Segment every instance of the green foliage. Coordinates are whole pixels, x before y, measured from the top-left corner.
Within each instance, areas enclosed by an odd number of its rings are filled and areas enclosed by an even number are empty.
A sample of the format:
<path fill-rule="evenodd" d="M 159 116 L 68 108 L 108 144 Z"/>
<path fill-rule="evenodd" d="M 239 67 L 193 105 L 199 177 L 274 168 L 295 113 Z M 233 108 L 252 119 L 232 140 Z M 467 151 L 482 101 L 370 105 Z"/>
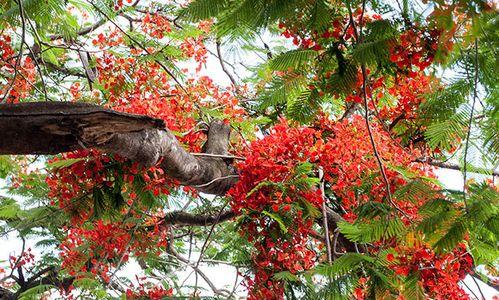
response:
<path fill-rule="evenodd" d="M 375 262 L 374 258 L 363 254 L 357 253 L 345 253 L 334 261 L 332 265 L 323 264 L 319 265 L 314 269 L 314 273 L 323 275 L 327 277 L 334 278 L 335 276 L 344 275 L 353 272 L 357 269 L 361 267 L 363 263 L 371 264 Z"/>
<path fill-rule="evenodd" d="M 302 123 L 306 123 L 312 120 L 319 108 L 322 100 L 317 90 L 307 90 L 302 91 L 298 97 L 289 99 L 287 105 L 286 114 L 292 119 Z"/>
<path fill-rule="evenodd" d="M 17 169 L 16 165 L 12 158 L 10 156 L 2 155 L 0 157 L 0 177 L 1 179 L 5 179 L 13 170 Z"/>
<path fill-rule="evenodd" d="M 432 198 L 436 193 L 435 189 L 433 188 L 420 178 L 417 178 L 410 181 L 395 191 L 394 195 L 393 193 L 394 198 L 406 201 L 410 201 L 416 203 L 422 199 Z"/>
<path fill-rule="evenodd" d="M 357 65 L 352 62 L 345 62 L 345 65 L 338 69 L 338 71 L 332 75 L 328 81 L 328 83 L 332 90 L 339 92 L 337 93 L 348 94 L 352 90 L 357 80 L 358 74 L 358 69 Z"/>
<path fill-rule="evenodd" d="M 289 71 L 290 69 L 301 70 L 309 64 L 314 61 L 318 54 L 317 51 L 308 49 L 296 49 L 280 54 L 271 60 L 269 64 L 271 69 L 279 71 Z"/>
<path fill-rule="evenodd" d="M 298 96 L 305 91 L 308 80 L 302 73 L 297 73 L 293 72 L 284 76 L 276 78 L 269 83 L 269 86 L 264 93 L 260 96 L 260 109 L 264 109 L 270 107 L 276 107 L 279 105 L 285 104 Z"/>
<path fill-rule="evenodd" d="M 264 211 L 261 212 L 262 214 L 267 216 L 271 218 L 274 221 L 278 223 L 279 227 L 283 233 L 284 234 L 285 234 L 289 231 L 288 230 L 284 222 L 280 216 L 276 214 L 272 213 L 269 212 L 264 210 Z"/>
<path fill-rule="evenodd" d="M 54 285 L 46 284 L 42 284 L 33 287 L 21 293 L 19 299 L 26 300 L 33 300 L 40 299 L 41 295 L 42 294 L 46 292 L 55 287 Z"/>
<path fill-rule="evenodd" d="M 375 65 L 388 62 L 390 48 L 395 42 L 398 35 L 398 31 L 390 21 L 384 20 L 379 20 L 366 24 L 366 32 L 362 42 L 355 47 L 352 53 L 353 59 L 360 64 Z"/>
<path fill-rule="evenodd" d="M 423 300 L 425 299 L 424 291 L 423 290 L 419 283 L 420 275 L 417 273 L 411 273 L 406 278 L 403 283 L 404 288 L 403 290 L 403 294 L 406 299 Z"/>
<path fill-rule="evenodd" d="M 497 249 L 496 244 L 499 238 L 499 227 L 497 223 L 499 202 L 499 197 L 496 191 L 484 184 L 470 186 L 470 196 L 467 200 L 465 205 L 458 206 L 454 203 L 443 199 L 436 199 L 427 203 L 420 208 L 419 213 L 425 217 L 418 226 L 419 230 L 426 234 L 426 238 L 433 243 L 436 251 L 443 252 L 453 249 L 457 244 L 463 241 L 465 235 L 468 234 L 470 239 L 473 241 L 472 245 L 482 245 L 479 247 L 472 247 L 472 254 L 478 259 L 489 262 L 494 261 L 493 254 Z M 462 195 L 456 195 L 457 200 L 461 202 L 463 201 Z"/>
<path fill-rule="evenodd" d="M 186 17 L 193 21 L 203 20 L 219 16 L 221 14 L 228 8 L 231 1 L 225 0 L 196 0 L 191 2 L 183 12 Z"/>
<path fill-rule="evenodd" d="M 47 162 L 47 167 L 56 169 L 59 168 L 65 168 L 70 166 L 85 159 L 86 158 L 77 158 L 73 159 L 67 159 L 55 161 L 48 163 Z"/>
<path fill-rule="evenodd" d="M 273 275 L 273 278 L 276 280 L 293 281 L 298 282 L 301 280 L 295 275 L 288 271 L 283 271 Z"/>
<path fill-rule="evenodd" d="M 455 144 L 457 139 L 464 139 L 466 133 L 467 127 L 467 120 L 469 116 L 468 112 L 460 112 L 440 122 L 432 123 L 434 124 L 429 125 L 425 133 L 425 137 L 427 138 L 428 144 L 432 149 L 438 148 L 446 150 L 450 150 Z"/>
<path fill-rule="evenodd" d="M 339 222 L 338 227 L 343 235 L 350 240 L 356 242 L 368 243 L 382 240 L 383 239 L 388 239 L 394 237 L 399 237 L 405 232 L 405 226 L 401 220 L 397 218 L 388 219 L 384 218 L 379 218 L 381 219 L 366 221 L 368 220 L 361 220 L 353 224 L 346 222 Z"/>
<path fill-rule="evenodd" d="M 5 221 L 11 221 L 16 220 L 18 219 L 18 215 L 21 211 L 21 209 L 18 203 L 13 199 L 8 198 L 0 197 L 0 220 Z"/>
<path fill-rule="evenodd" d="M 420 113 L 422 113 L 424 117 L 430 120 L 446 120 L 450 115 L 454 115 L 459 107 L 468 101 L 466 97 L 472 91 L 472 85 L 467 79 L 460 79 L 447 86 L 446 87 L 433 92 L 425 97 L 426 101 L 422 103 L 419 109 Z"/>
<path fill-rule="evenodd" d="M 312 291 L 306 291 L 307 299 L 351 299 L 353 291 L 358 284 L 358 280 L 360 276 L 367 278 L 368 282 L 370 297 L 374 299 L 385 298 L 393 292 L 398 286 L 395 275 L 392 270 L 388 268 L 386 262 L 379 257 L 387 254 L 380 253 L 377 257 L 372 257 L 368 255 L 359 253 L 345 253 L 334 260 L 332 264 L 321 264 L 308 272 L 310 274 L 323 276 L 327 280 L 327 284 L 324 287 L 316 288 Z"/>

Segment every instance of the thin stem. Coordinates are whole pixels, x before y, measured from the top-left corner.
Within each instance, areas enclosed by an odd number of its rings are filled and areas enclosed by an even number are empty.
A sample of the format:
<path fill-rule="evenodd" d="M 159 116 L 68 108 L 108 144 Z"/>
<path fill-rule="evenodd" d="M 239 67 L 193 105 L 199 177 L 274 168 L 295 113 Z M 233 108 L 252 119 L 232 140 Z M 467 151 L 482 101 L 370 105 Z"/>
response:
<path fill-rule="evenodd" d="M 319 173 L 320 185 L 321 193 L 323 200 L 322 206 L 323 220 L 324 231 L 326 244 L 328 263 L 331 264 L 332 262 L 332 255 L 331 248 L 329 231 L 327 215 L 326 200 L 325 190 L 324 185 L 325 185 L 324 180 L 324 172 L 322 168 L 319 168 Z"/>
<path fill-rule="evenodd" d="M 25 43 L 26 31 L 26 24 L 24 16 L 24 11 L 22 3 L 22 0 L 18 0 L 20 16 L 21 18 L 22 27 L 21 42 L 19 52 L 14 68 L 14 76 L 8 87 L 5 92 L 1 101 L 0 102 L 4 102 L 10 93 L 15 82 L 19 72 L 18 67 L 19 69 L 21 61 L 23 54 L 23 47 L 26 42 Z"/>
<path fill-rule="evenodd" d="M 101 14 L 111 23 L 121 32 L 135 44 L 149 55 L 153 54 L 145 47 L 133 37 L 131 36 L 125 31 L 115 22 L 106 14 L 101 10 L 91 1 L 87 0 L 88 4 L 89 3 Z M 175 76 L 162 62 L 157 59 L 154 59 L 154 63 L 155 62 L 169 75 L 182 90 L 185 94 L 189 94 L 188 92 L 178 79 Z"/>
<path fill-rule="evenodd" d="M 468 210 L 466 195 L 467 170 L 467 156 L 471 131 L 472 123 L 474 114 L 474 110 L 477 98 L 478 73 L 478 38 L 475 38 L 474 47 L 475 47 L 474 64 L 475 69 L 474 80 L 473 97 L 470 117 L 469 121 L 464 151 L 463 174 L 463 200 L 466 210 Z"/>

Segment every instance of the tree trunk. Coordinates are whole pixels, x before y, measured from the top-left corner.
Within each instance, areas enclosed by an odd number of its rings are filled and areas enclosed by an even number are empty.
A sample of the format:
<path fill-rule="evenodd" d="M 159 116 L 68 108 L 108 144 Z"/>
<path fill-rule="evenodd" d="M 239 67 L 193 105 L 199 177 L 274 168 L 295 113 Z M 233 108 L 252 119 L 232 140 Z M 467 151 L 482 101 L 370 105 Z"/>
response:
<path fill-rule="evenodd" d="M 165 126 L 163 121 L 146 116 L 117 112 L 95 105 L 84 103 L 52 102 L 30 102 L 17 104 L 0 104 L 0 154 L 54 154 L 88 148 L 95 148 L 105 152 L 117 154 L 146 167 L 155 165 L 159 162 L 167 175 L 184 185 L 191 186 L 204 193 L 222 195 L 237 182 L 237 172 L 224 158 L 195 156 L 186 151 L 171 132 Z M 205 153 L 223 155 L 227 154 L 231 127 L 220 121 L 215 121 L 210 124 Z"/>

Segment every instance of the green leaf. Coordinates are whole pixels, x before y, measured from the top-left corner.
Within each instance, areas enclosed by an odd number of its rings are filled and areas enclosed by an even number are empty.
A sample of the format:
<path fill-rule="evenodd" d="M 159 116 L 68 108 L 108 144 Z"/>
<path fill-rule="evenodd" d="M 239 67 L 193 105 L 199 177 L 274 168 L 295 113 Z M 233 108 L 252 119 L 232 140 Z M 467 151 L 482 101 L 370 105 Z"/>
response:
<path fill-rule="evenodd" d="M 377 220 L 373 220 L 368 224 L 365 219 L 358 223 L 351 224 L 345 221 L 338 223 L 338 227 L 343 234 L 350 240 L 354 242 L 361 242 L 365 243 L 379 241 L 383 239 L 389 239 L 389 238 L 401 236 L 405 229 L 404 223 L 399 218 L 387 220 L 384 218 Z"/>
<path fill-rule="evenodd" d="M 425 299 L 424 291 L 423 290 L 419 283 L 419 274 L 417 273 L 410 273 L 405 279 L 403 285 L 404 286 L 403 293 L 404 297 L 407 299 L 421 300 Z"/>
<path fill-rule="evenodd" d="M 84 278 L 79 278 L 74 280 L 73 284 L 75 287 L 87 290 L 91 290 L 99 287 L 100 285 L 100 283 L 96 280 L 92 278 L 82 277 Z"/>
<path fill-rule="evenodd" d="M 225 0 L 195 0 L 190 3 L 181 13 L 181 15 L 186 17 L 192 21 L 196 21 L 208 19 L 214 17 L 216 17 L 226 10 L 230 2 L 231 1 Z"/>
<path fill-rule="evenodd" d="M 249 197 L 260 189 L 264 187 L 270 186 L 274 186 L 277 184 L 271 181 L 267 181 L 267 180 L 259 183 L 246 194 L 246 198 L 248 198 Z"/>
<path fill-rule="evenodd" d="M 320 99 L 318 92 L 314 88 L 314 90 L 305 89 L 307 90 L 302 91 L 298 97 L 288 99 L 287 108 L 286 112 L 289 117 L 299 122 L 304 123 L 311 121 L 316 114 L 317 110 L 319 109 Z"/>
<path fill-rule="evenodd" d="M 294 274 L 288 271 L 284 271 L 276 273 L 272 276 L 275 280 L 280 280 L 294 282 L 300 282 L 300 279 Z"/>
<path fill-rule="evenodd" d="M 59 160 L 48 163 L 47 162 L 47 167 L 50 168 L 63 168 L 68 167 L 78 162 L 85 160 L 87 158 L 76 158 L 72 159 L 69 159 Z"/>
<path fill-rule="evenodd" d="M 424 136 L 427 138 L 428 144 L 432 149 L 439 148 L 443 150 L 449 150 L 455 145 L 457 140 L 464 138 L 466 132 L 467 124 L 467 120 L 468 114 L 465 112 L 461 112 L 449 117 L 441 122 L 434 123 L 428 126 Z"/>
<path fill-rule="evenodd" d="M 53 288 L 55 288 L 55 286 L 50 284 L 42 284 L 31 288 L 21 293 L 19 299 L 22 300 L 35 300 L 40 299 L 40 295 L 48 291 Z"/>
<path fill-rule="evenodd" d="M 10 221 L 18 218 L 18 213 L 22 211 L 18 203 L 14 200 L 13 199 L 0 197 L 0 220 L 6 221 Z"/>
<path fill-rule="evenodd" d="M 390 21 L 384 20 L 377 20 L 367 24 L 366 28 L 368 32 L 365 36 L 363 42 L 355 47 L 352 53 L 352 57 L 356 62 L 365 64 L 374 65 L 388 61 L 389 55 L 389 50 L 392 44 L 394 44 L 398 35 L 398 31 Z"/>
<path fill-rule="evenodd" d="M 314 269 L 314 273 L 326 276 L 330 278 L 334 278 L 335 276 L 347 274 L 352 273 L 361 266 L 362 263 L 374 263 L 374 258 L 363 254 L 357 253 L 345 253 L 337 259 L 331 265 L 327 264 L 320 264 Z"/>
<path fill-rule="evenodd" d="M 52 64 L 56 66 L 58 66 L 60 65 L 59 60 L 54 53 L 55 52 L 51 49 L 44 49 L 44 51 L 42 53 L 42 58 L 43 60 Z"/>
<path fill-rule="evenodd" d="M 274 107 L 281 104 L 285 104 L 292 101 L 306 90 L 306 86 L 308 79 L 304 75 L 304 74 L 293 72 L 282 77 L 275 78 L 269 85 L 265 90 L 259 99 L 260 103 L 259 105 L 260 109 L 265 109 L 269 107 Z"/>
<path fill-rule="evenodd" d="M 17 169 L 17 167 L 15 163 L 10 156 L 6 155 L 0 155 L 0 178 L 1 178 L 5 179 L 13 170 Z"/>
<path fill-rule="evenodd" d="M 269 216 L 269 217 L 277 222 L 282 232 L 285 234 L 289 231 L 288 230 L 286 226 L 281 218 L 281 217 L 276 214 L 272 213 L 269 212 L 264 210 L 263 212 L 262 210 L 262 214 Z"/>
<path fill-rule="evenodd" d="M 434 245 L 436 251 L 441 253 L 445 251 L 450 251 L 456 247 L 459 242 L 463 241 L 465 235 L 467 231 L 467 226 L 466 222 L 459 218 L 451 225 L 449 229 Z"/>
<path fill-rule="evenodd" d="M 281 54 L 277 56 L 270 61 L 270 69 L 278 71 L 289 71 L 290 69 L 294 69 L 302 71 L 304 67 L 314 61 L 319 52 L 313 50 L 305 49 L 295 49 L 297 50 L 292 50 Z"/>

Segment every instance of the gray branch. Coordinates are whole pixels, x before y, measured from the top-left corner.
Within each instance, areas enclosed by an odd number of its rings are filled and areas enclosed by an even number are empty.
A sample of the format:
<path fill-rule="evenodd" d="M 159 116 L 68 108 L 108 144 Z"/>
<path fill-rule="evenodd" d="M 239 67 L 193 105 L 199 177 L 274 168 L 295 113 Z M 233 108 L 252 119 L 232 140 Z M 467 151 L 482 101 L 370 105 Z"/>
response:
<path fill-rule="evenodd" d="M 118 154 L 145 167 L 160 164 L 166 174 L 184 185 L 192 186 L 205 193 L 223 195 L 237 180 L 236 172 L 227 159 L 211 156 L 195 156 L 186 151 L 171 132 L 165 126 L 163 121 L 146 116 L 118 112 L 87 103 L 47 102 L 32 102 L 17 104 L 0 104 L 0 154 L 54 154 L 88 148 L 95 148 L 108 153 Z M 220 121 L 214 121 L 210 125 L 205 149 L 205 153 L 227 155 L 230 132 L 230 127 Z"/>

